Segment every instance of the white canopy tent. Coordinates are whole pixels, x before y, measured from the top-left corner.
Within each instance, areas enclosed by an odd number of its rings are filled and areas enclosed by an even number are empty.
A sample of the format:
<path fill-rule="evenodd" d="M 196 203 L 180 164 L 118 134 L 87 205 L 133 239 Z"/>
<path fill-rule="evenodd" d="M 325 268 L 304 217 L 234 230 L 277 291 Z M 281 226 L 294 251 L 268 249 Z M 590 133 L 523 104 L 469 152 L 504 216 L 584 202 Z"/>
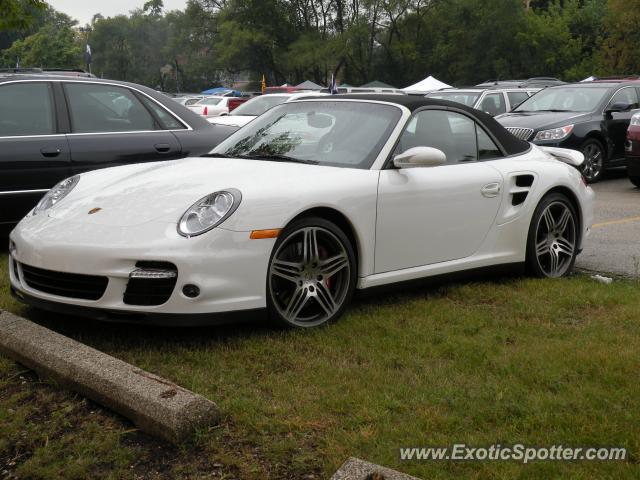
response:
<path fill-rule="evenodd" d="M 428 77 L 419 82 L 404 88 L 402 90 L 409 93 L 428 93 L 432 91 L 437 90 L 444 88 L 451 88 L 451 86 L 444 83 L 438 80 L 432 76 L 428 76 Z"/>

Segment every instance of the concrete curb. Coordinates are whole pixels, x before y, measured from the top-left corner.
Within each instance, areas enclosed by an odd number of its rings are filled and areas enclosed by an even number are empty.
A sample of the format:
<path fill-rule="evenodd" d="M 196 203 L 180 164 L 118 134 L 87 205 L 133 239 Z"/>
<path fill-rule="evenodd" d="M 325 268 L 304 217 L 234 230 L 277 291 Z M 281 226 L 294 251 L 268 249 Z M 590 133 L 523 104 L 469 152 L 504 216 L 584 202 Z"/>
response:
<path fill-rule="evenodd" d="M 356 458 L 353 457 L 348 459 L 332 477 L 330 480 L 421 480 L 416 477 L 411 476 Z"/>
<path fill-rule="evenodd" d="M 193 434 L 194 429 L 215 424 L 219 418 L 219 410 L 213 402 L 173 383 L 25 319 L 3 311 L 0 315 L 0 351 L 43 376 L 50 378 L 63 385 L 128 418 L 141 430 L 174 443 L 180 443 Z"/>

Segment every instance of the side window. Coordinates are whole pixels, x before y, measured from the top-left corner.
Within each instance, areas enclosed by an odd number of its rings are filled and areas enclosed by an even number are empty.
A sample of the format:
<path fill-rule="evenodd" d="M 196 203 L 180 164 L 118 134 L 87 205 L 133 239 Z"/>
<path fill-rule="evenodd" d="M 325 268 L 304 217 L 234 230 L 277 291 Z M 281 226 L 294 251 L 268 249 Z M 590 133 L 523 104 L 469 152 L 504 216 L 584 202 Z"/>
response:
<path fill-rule="evenodd" d="M 509 98 L 510 108 L 513 109 L 529 98 L 529 96 L 527 92 L 521 91 L 523 92 L 520 91 L 516 92 L 507 92 L 508 100 Z"/>
<path fill-rule="evenodd" d="M 484 130 L 483 128 L 476 124 L 476 128 L 478 147 L 478 160 L 484 160 L 493 159 L 503 157 L 502 153 L 492 140 Z"/>
<path fill-rule="evenodd" d="M 154 101 L 146 97 L 141 96 L 142 101 L 148 109 L 152 111 L 160 121 L 164 129 L 182 129 L 187 128 L 172 115 Z"/>
<path fill-rule="evenodd" d="M 110 132 L 145 131 L 157 129 L 156 123 L 151 115 L 130 90 L 123 87 L 109 85 L 77 83 L 66 83 L 65 88 L 71 116 L 72 132 L 77 133 Z"/>
<path fill-rule="evenodd" d="M 396 154 L 401 153 L 411 148 L 419 146 L 426 146 L 436 148 L 444 152 L 447 158 L 447 164 L 454 164 L 473 161 L 477 160 L 477 151 L 475 122 L 464 115 L 453 112 L 438 110 L 424 110 L 415 114 L 408 124 L 401 137 Z"/>
<path fill-rule="evenodd" d="M 638 96 L 635 87 L 628 87 L 620 90 L 614 95 L 609 103 L 609 106 L 619 102 L 623 102 L 629 104 L 631 107 L 631 109 L 635 109 L 639 108 Z"/>
<path fill-rule="evenodd" d="M 56 132 L 51 87 L 49 83 L 42 82 L 20 83 L 0 85 L 0 136 L 18 136 L 54 134 Z"/>
<path fill-rule="evenodd" d="M 502 93 L 492 93 L 485 95 L 478 109 L 483 111 L 493 116 L 495 116 L 506 112 L 506 107 L 504 99 Z"/>

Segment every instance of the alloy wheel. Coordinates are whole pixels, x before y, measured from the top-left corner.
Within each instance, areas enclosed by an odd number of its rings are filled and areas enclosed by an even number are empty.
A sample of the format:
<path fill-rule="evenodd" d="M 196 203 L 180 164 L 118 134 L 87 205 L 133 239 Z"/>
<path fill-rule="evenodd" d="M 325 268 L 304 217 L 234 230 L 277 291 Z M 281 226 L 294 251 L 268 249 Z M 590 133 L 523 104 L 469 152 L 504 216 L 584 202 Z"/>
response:
<path fill-rule="evenodd" d="M 536 227 L 536 235 L 535 252 L 538 265 L 546 277 L 561 277 L 570 269 L 576 250 L 576 225 L 573 212 L 564 202 L 556 201 L 548 205 L 538 219 Z"/>
<path fill-rule="evenodd" d="M 316 226 L 308 226 L 296 230 L 289 234 L 279 246 L 273 256 L 269 270 L 269 289 L 273 305 L 281 317 L 290 325 L 304 327 L 313 327 L 329 321 L 340 309 L 348 296 L 351 273 L 351 266 L 346 248 L 337 236 L 327 228 Z"/>
<path fill-rule="evenodd" d="M 588 143 L 583 150 L 584 157 L 585 157 L 583 165 L 583 174 L 588 181 L 592 181 L 598 178 L 602 171 L 603 167 L 603 152 L 599 145 L 595 143 Z"/>

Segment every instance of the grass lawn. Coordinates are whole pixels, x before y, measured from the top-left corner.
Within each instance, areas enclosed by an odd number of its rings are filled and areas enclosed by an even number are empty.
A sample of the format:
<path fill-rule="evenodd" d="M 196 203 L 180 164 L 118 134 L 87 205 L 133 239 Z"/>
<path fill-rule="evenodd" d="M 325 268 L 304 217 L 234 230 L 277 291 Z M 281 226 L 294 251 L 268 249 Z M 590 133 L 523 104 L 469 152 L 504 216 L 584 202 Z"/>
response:
<path fill-rule="evenodd" d="M 356 456 L 430 480 L 436 479 L 539 478 L 638 478 L 640 453 L 640 284 L 623 280 L 607 286 L 583 276 L 554 281 L 515 278 L 449 284 L 358 301 L 338 324 L 314 331 L 281 331 L 254 325 L 201 329 L 172 329 L 106 324 L 42 314 L 22 307 L 9 297 L 5 256 L 0 255 L 0 309 L 11 310 L 131 363 L 168 378 L 217 402 L 226 417 L 218 427 L 199 432 L 191 444 L 175 448 L 136 431 L 127 421 L 73 394 L 45 383 L 4 357 L 0 359 L 0 474 L 32 478 L 146 478 L 327 479 L 348 456 Z M 513 462 L 404 462 L 399 459 L 400 446 L 448 446 L 455 442 L 478 446 L 521 443 L 530 445 L 623 446 L 629 451 L 625 462 L 541 462 L 524 465 Z"/>

